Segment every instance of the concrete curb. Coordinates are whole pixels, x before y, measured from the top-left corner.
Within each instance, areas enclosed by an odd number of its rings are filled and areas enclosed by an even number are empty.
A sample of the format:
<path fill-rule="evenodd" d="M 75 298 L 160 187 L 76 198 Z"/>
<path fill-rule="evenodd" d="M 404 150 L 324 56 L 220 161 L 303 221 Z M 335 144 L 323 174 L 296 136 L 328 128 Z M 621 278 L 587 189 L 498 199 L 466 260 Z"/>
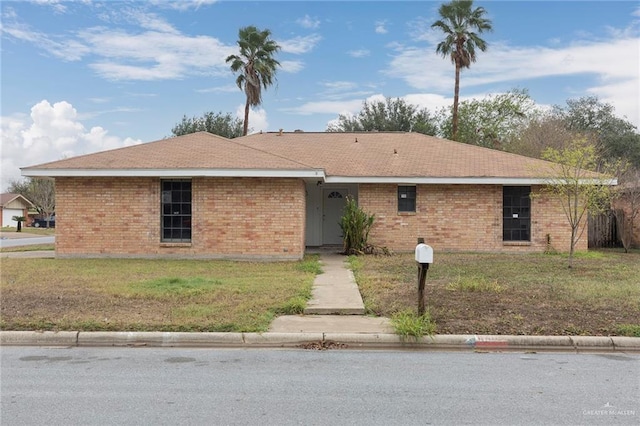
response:
<path fill-rule="evenodd" d="M 46 332 L 30 331 L 0 331 L 0 346 L 36 346 L 103 347 L 125 346 L 136 347 L 197 347 L 226 348 L 239 347 L 243 348 L 310 347 L 354 349 L 461 350 L 497 352 L 505 351 L 528 352 L 539 351 L 588 352 L 625 352 L 640 353 L 640 338 L 633 337 L 603 336 L 522 336 L 478 335 L 437 335 L 418 338 L 403 338 L 397 334 L 374 333 L 282 333 L 268 332 L 264 333 L 168 332 L 90 332 L 72 331 Z"/>

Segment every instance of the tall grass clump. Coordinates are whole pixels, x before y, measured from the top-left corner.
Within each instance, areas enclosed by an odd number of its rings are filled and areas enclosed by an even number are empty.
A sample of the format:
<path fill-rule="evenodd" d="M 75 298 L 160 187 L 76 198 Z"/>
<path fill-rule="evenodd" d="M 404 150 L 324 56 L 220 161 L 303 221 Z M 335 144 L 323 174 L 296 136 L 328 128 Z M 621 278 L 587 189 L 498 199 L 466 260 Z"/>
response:
<path fill-rule="evenodd" d="M 341 218 L 340 225 L 343 235 L 343 248 L 344 254 L 351 255 L 360 255 L 365 253 L 367 249 L 369 233 L 375 219 L 375 215 L 370 215 L 357 206 L 355 199 L 351 196 L 347 196 L 347 202 L 344 209 L 344 213 Z"/>
<path fill-rule="evenodd" d="M 424 314 L 419 316 L 411 309 L 406 309 L 392 314 L 391 323 L 396 333 L 403 338 L 418 338 L 427 335 L 431 336 L 435 334 L 436 328 L 436 323 L 431 318 L 430 314 L 427 312 Z"/>

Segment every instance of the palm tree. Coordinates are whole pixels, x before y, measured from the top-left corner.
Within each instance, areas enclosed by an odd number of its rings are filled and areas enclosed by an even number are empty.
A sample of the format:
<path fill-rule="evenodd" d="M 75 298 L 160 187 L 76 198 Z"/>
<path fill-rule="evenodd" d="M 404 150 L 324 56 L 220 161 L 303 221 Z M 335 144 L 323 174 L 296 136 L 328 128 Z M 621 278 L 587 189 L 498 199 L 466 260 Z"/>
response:
<path fill-rule="evenodd" d="M 254 25 L 239 29 L 239 38 L 237 42 L 240 49 L 239 55 L 231 55 L 226 58 L 226 63 L 231 63 L 231 69 L 234 73 L 240 72 L 236 80 L 238 87 L 246 93 L 246 100 L 243 131 L 243 136 L 248 134 L 248 123 L 249 107 L 262 105 L 262 90 L 273 84 L 277 68 L 281 64 L 272 56 L 280 50 L 280 46 L 270 38 L 271 34 L 270 30 L 259 31 Z"/>
<path fill-rule="evenodd" d="M 450 3 L 442 4 L 438 11 L 441 18 L 430 27 L 441 29 L 446 38 L 437 45 L 436 52 L 445 57 L 450 56 L 452 62 L 455 66 L 455 82 L 452 124 L 452 139 L 456 141 L 458 128 L 458 112 L 460 72 L 462 68 L 469 68 L 471 63 L 476 61 L 476 47 L 484 52 L 487 47 L 487 43 L 477 35 L 483 32 L 492 30 L 491 21 L 483 17 L 487 12 L 483 7 L 478 7 L 472 10 L 473 0 L 454 0 Z"/>

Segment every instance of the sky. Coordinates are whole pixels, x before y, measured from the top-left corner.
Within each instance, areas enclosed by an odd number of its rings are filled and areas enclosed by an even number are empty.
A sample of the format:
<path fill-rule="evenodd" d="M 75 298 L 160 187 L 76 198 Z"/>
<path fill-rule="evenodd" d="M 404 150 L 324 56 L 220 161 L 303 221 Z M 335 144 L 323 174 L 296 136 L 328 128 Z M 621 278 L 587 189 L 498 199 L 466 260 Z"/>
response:
<path fill-rule="evenodd" d="M 453 103 L 454 68 L 449 59 L 436 54 L 436 45 L 443 36 L 430 26 L 438 17 L 436 1 L 280 1 L 151 0 L 145 1 L 48 0 L 0 1 L 0 37 L 1 69 L 0 84 L 1 188 L 4 192 L 10 181 L 21 177 L 19 168 L 83 154 L 158 140 L 170 136 L 172 127 L 186 117 L 199 116 L 208 111 L 243 116 L 245 96 L 235 84 L 235 76 L 224 59 L 237 52 L 238 29 L 251 25 L 272 31 L 272 38 L 282 47 L 276 58 L 281 63 L 276 84 L 263 92 L 263 105 L 251 111 L 249 125 L 252 131 L 325 131 L 329 123 L 341 114 L 357 114 L 364 102 L 396 97 L 434 112 Z M 567 100 L 593 95 L 615 107 L 615 113 L 638 127 L 640 120 L 640 4 L 636 1 L 493 1 L 474 1 L 474 7 L 484 6 L 495 30 L 482 35 L 489 46 L 461 76 L 461 99 L 465 100 L 525 88 L 539 106 L 566 105 Z"/>

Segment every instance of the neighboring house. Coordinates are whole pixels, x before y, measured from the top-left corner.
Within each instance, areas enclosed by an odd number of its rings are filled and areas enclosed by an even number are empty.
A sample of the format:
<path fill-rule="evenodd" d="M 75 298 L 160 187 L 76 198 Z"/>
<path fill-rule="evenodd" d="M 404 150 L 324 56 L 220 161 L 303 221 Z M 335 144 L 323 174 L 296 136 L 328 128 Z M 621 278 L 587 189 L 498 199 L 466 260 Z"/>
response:
<path fill-rule="evenodd" d="M 204 132 L 22 168 L 23 176 L 56 178 L 56 256 L 61 257 L 180 257 L 276 260 L 301 259 L 306 247 L 342 244 L 339 222 L 347 196 L 353 196 L 364 210 L 376 216 L 369 242 L 398 251 L 412 251 L 419 236 L 438 251 L 541 252 L 547 247 L 547 235 L 556 250 L 569 250 L 570 230 L 560 205 L 539 192 L 553 165 L 544 161 L 414 133 L 340 133 L 270 132 L 229 139 Z M 587 249 L 586 235 L 576 248 Z"/>
<path fill-rule="evenodd" d="M 34 207 L 32 203 L 22 195 L 13 193 L 4 193 L 0 195 L 0 227 L 17 227 L 17 221 L 11 219 L 15 216 L 19 216 L 28 218 L 29 209 Z"/>

